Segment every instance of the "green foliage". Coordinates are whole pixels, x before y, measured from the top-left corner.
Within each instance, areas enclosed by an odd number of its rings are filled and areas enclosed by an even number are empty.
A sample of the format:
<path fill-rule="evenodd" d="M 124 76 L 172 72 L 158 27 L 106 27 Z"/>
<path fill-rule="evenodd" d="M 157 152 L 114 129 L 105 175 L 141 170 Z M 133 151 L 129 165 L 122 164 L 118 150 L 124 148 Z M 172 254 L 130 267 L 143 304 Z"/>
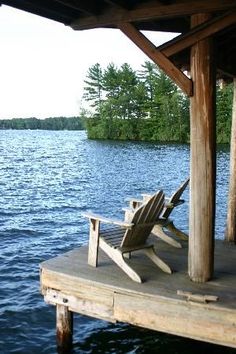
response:
<path fill-rule="evenodd" d="M 84 122 L 82 118 L 78 117 L 72 117 L 68 118 L 62 117 L 56 117 L 54 118 L 39 119 L 35 118 L 17 118 L 0 120 L 0 129 L 15 129 L 20 130 L 25 129 L 36 130 L 34 129 L 49 130 L 84 130 Z"/>
<path fill-rule="evenodd" d="M 96 64 L 89 68 L 87 75 L 87 80 L 83 81 L 85 82 L 84 94 L 83 97 L 86 101 L 90 101 L 91 102 L 91 106 L 96 108 L 96 111 L 99 115 L 100 111 L 102 102 L 103 78 L 103 74 L 102 69 L 99 63 L 96 63 Z"/>
<path fill-rule="evenodd" d="M 234 85 L 230 84 L 223 87 L 224 88 L 217 87 L 217 104 L 216 108 L 217 118 L 217 123 L 216 127 L 217 133 L 217 142 L 220 143 L 229 143 L 230 141 L 231 126 L 232 114 L 232 110 L 233 90 L 233 86 Z"/>
<path fill-rule="evenodd" d="M 92 139 L 105 139 L 169 141 L 179 141 L 184 142 L 189 140 L 189 114 L 188 101 L 181 93 L 173 82 L 153 63 L 146 61 L 138 73 L 133 70 L 129 64 L 125 63 L 119 68 L 111 62 L 103 72 L 102 79 L 100 76 L 100 94 L 103 98 L 98 109 L 96 99 L 93 95 L 87 95 L 87 100 L 92 102 L 91 107 L 97 107 L 94 114 L 90 115 L 86 121 L 86 125 L 88 132 L 88 137 Z M 88 94 L 89 90 L 89 82 L 86 80 L 86 93 Z M 93 67 L 89 70 L 87 77 L 91 77 L 91 70 Z M 90 88 L 94 89 L 94 80 Z"/>
<path fill-rule="evenodd" d="M 85 119 L 89 139 L 111 139 L 152 141 L 171 142 L 189 142 L 190 136 L 189 99 L 183 95 L 176 85 L 153 63 L 146 61 L 142 66 L 141 70 L 137 72 L 132 69 L 129 64 L 125 63 L 119 68 L 111 62 L 103 72 L 98 64 L 89 69 L 88 76 L 91 80 L 86 82 L 86 88 L 87 100 L 93 103 L 91 106 L 96 108 L 95 114 L 85 115 Z M 217 143 L 229 143 L 231 127 L 232 101 L 233 90 L 232 85 L 228 85 L 222 88 L 217 87 Z M 97 90 L 97 96 L 93 90 L 95 86 Z M 99 102 L 98 97 L 104 97 Z M 97 75 L 92 75 L 95 71 Z"/>

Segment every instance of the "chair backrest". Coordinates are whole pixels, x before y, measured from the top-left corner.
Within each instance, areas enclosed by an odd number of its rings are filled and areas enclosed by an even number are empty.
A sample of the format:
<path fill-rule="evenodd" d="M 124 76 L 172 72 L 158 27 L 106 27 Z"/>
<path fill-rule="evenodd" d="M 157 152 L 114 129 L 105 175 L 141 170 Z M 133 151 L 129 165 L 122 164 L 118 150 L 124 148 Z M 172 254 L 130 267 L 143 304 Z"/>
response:
<path fill-rule="evenodd" d="M 158 191 L 145 203 L 143 203 L 140 207 L 136 209 L 130 222 L 134 224 L 133 228 L 126 231 L 121 243 L 121 247 L 133 247 L 145 244 L 147 239 L 150 234 L 155 222 L 158 218 L 163 210 L 164 204 L 164 195 L 163 191 Z"/>
<path fill-rule="evenodd" d="M 168 201 L 168 205 L 169 204 L 173 205 L 173 207 L 164 207 L 163 212 L 161 216 L 162 218 L 167 219 L 170 215 L 174 207 L 180 202 L 180 198 L 187 186 L 189 182 L 189 178 L 187 178 L 180 186 L 171 196 Z"/>

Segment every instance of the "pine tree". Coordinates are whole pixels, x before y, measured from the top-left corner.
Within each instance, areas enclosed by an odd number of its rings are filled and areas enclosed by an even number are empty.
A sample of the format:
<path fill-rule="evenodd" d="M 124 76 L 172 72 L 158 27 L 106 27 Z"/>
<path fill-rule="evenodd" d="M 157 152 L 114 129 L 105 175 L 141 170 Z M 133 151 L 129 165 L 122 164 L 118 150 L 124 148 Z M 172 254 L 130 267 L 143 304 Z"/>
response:
<path fill-rule="evenodd" d="M 145 62 L 142 66 L 142 70 L 138 71 L 138 75 L 141 81 L 143 82 L 145 89 L 146 94 L 145 95 L 145 104 L 144 108 L 147 113 L 149 118 L 153 118 L 155 114 L 156 106 L 154 100 L 155 93 L 157 84 L 157 80 L 159 73 L 157 65 L 149 61 L 145 61 Z"/>
<path fill-rule="evenodd" d="M 86 75 L 87 80 L 84 81 L 85 85 L 86 85 L 84 89 L 85 93 L 84 92 L 83 98 L 87 101 L 92 101 L 91 106 L 95 108 L 96 113 L 100 116 L 102 104 L 103 86 L 103 74 L 102 69 L 99 63 L 95 63 L 92 67 L 89 68 L 87 76 Z"/>
<path fill-rule="evenodd" d="M 218 84 L 217 89 L 217 141 L 220 143 L 230 143 L 231 125 L 232 113 L 233 91 L 233 86 L 232 84 L 228 84 L 221 87 Z"/>

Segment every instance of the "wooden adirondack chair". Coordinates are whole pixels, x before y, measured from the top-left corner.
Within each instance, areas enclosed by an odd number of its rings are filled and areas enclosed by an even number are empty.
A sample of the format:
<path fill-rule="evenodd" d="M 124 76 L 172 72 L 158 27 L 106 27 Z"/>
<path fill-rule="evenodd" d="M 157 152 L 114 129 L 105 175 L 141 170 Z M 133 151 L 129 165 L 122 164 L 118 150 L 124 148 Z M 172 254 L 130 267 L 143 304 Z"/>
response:
<path fill-rule="evenodd" d="M 158 221 L 158 216 L 162 213 L 164 205 L 164 194 L 162 191 L 158 191 L 145 202 L 139 207 L 135 211 L 130 222 L 120 221 L 105 218 L 95 215 L 86 213 L 82 215 L 90 219 L 90 235 L 89 240 L 88 263 L 96 268 L 98 260 L 98 250 L 99 246 L 133 281 L 142 282 L 141 278 L 124 259 L 124 254 L 129 254 L 135 251 L 141 250 L 160 268 L 165 272 L 171 273 L 171 270 L 168 265 L 157 256 L 153 244 L 147 243 L 147 240 L 153 227 Z M 103 229 L 99 226 L 102 222 L 114 225 L 108 229 Z"/>
<path fill-rule="evenodd" d="M 188 240 L 188 235 L 187 235 L 175 226 L 173 220 L 169 219 L 170 215 L 175 207 L 184 203 L 184 200 L 180 199 L 189 182 L 189 178 L 184 181 L 176 191 L 172 194 L 170 198 L 166 198 L 164 207 L 160 217 L 159 223 L 154 226 L 152 230 L 152 234 L 160 238 L 164 241 L 173 246 L 177 248 L 181 248 L 182 247 L 181 243 L 177 241 L 167 234 L 164 230 L 165 228 L 181 239 L 184 240 Z M 129 221 L 132 217 L 133 213 L 134 213 L 136 208 L 148 201 L 151 195 L 147 194 L 142 194 L 143 200 L 137 199 L 129 199 L 129 208 L 124 208 L 125 212 L 125 221 Z"/>

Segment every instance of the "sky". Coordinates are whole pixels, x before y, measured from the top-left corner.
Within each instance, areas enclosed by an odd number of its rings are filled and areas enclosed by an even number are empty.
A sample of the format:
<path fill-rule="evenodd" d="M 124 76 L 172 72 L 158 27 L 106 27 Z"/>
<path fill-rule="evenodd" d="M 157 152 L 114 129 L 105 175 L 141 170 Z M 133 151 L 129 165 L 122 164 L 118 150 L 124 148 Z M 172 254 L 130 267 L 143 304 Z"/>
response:
<path fill-rule="evenodd" d="M 82 97 L 85 78 L 89 68 L 96 63 L 100 63 L 104 68 L 111 62 L 119 66 L 126 62 L 130 64 L 132 68 L 136 70 L 140 69 L 145 60 L 150 60 L 123 33 L 115 29 L 95 29 L 83 31 L 75 31 L 63 24 L 2 5 L 0 11 L 0 119 L 21 118 L 27 118 L 31 117 L 42 118 L 63 116 L 67 117 L 79 115 L 81 107 L 88 108 Z M 145 32 L 146 36 L 157 46 L 174 37 L 170 34 Z"/>

